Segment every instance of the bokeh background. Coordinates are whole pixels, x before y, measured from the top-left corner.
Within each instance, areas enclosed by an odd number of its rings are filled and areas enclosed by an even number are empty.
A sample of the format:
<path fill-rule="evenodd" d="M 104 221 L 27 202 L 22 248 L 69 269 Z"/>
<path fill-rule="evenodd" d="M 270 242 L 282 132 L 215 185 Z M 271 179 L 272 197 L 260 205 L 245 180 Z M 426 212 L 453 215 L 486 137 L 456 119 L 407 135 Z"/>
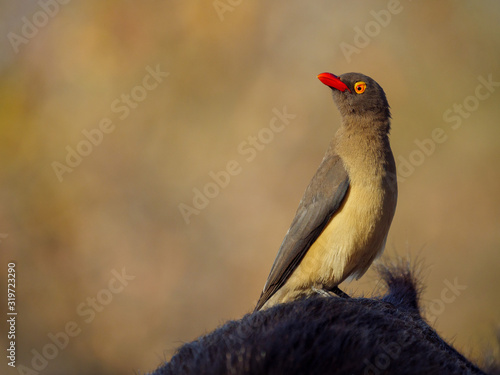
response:
<path fill-rule="evenodd" d="M 496 1 L 374 1 L 368 3 L 337 1 L 146 1 L 25 2 L 1 1 L 0 96 L 0 266 L 2 311 L 6 311 L 7 262 L 17 262 L 17 364 L 31 368 L 36 352 L 52 355 L 39 373 L 56 374 L 132 373 L 150 371 L 174 353 L 176 347 L 252 310 L 300 199 L 340 121 L 328 89 L 315 78 L 318 73 L 359 71 L 375 78 L 386 91 L 393 112 L 392 148 L 401 170 L 397 210 L 383 258 L 408 255 L 420 262 L 426 287 L 423 297 L 424 308 L 439 333 L 465 354 L 480 362 L 486 350 L 495 347 L 495 330 L 500 322 L 500 113 L 498 85 L 479 91 L 483 99 L 474 99 L 480 76 L 500 83 L 500 3 Z M 52 163 L 65 163 L 69 148 L 74 150 L 86 139 L 82 131 L 96 130 L 103 119 L 110 119 L 114 128 L 59 180 Z M 353 295 L 369 295 L 378 288 L 378 276 L 371 270 L 360 280 L 342 286 Z M 194 190 L 208 188 L 213 197 L 185 222 L 178 205 L 193 206 Z M 50 335 L 64 331 L 68 322 L 75 322 L 80 332 L 53 356 Z M 209 172 L 220 172 L 234 159 L 240 172 L 216 193 Z M 429 139 L 437 127 L 443 129 L 446 139 L 425 156 L 415 142 Z M 282 109 L 295 116 L 278 134 L 263 130 Z M 110 293 L 109 284 L 123 269 L 130 279 L 120 292 Z M 148 69 L 162 72 L 154 89 L 141 88 Z M 250 158 L 249 136 L 268 135 Z M 465 102 L 466 109 L 452 120 L 442 116 Z M 7 327 L 2 317 L 2 348 L 7 347 Z M 15 373 L 2 358 L 0 373 Z M 123 104 L 129 95 L 141 100 Z M 450 293 L 449 283 L 463 287 Z M 34 30 L 25 24 L 32 22 L 42 25 Z M 358 30 L 371 34 L 363 39 Z"/>

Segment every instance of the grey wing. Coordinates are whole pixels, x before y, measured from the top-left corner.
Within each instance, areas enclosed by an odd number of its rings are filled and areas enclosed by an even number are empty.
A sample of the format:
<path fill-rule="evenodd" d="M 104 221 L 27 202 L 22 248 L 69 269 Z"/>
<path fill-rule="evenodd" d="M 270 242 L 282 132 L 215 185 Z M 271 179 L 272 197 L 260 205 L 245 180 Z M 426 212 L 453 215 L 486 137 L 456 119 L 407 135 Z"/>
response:
<path fill-rule="evenodd" d="M 317 171 L 306 190 L 297 210 L 294 220 L 282 243 L 256 307 L 255 311 L 260 309 L 267 301 L 285 282 L 298 265 L 310 247 L 318 237 L 326 226 L 331 218 L 342 204 L 349 186 L 349 177 L 339 156 L 329 149 Z"/>

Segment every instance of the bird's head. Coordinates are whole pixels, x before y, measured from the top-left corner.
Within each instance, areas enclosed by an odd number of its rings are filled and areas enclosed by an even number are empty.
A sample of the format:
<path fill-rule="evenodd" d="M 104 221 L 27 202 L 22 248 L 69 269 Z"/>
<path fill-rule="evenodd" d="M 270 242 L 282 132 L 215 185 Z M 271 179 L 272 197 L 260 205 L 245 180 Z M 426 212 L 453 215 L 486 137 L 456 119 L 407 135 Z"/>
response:
<path fill-rule="evenodd" d="M 346 73 L 339 76 L 329 73 L 322 73 L 317 76 L 320 81 L 332 89 L 334 101 L 343 117 L 356 116 L 360 116 L 370 118 L 375 118 L 388 121 L 391 115 L 388 103 L 384 91 L 378 83 L 368 76 L 358 73 Z"/>

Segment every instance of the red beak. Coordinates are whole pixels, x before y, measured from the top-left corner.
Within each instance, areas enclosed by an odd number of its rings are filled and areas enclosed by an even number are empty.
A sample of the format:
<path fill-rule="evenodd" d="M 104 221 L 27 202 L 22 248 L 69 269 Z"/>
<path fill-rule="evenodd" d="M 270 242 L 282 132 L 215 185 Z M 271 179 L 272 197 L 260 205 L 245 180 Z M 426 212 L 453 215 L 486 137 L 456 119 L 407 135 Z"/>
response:
<path fill-rule="evenodd" d="M 317 76 L 317 77 L 322 83 L 332 88 L 334 88 L 342 92 L 346 90 L 351 91 L 340 79 L 340 78 L 330 73 L 322 73 Z"/>

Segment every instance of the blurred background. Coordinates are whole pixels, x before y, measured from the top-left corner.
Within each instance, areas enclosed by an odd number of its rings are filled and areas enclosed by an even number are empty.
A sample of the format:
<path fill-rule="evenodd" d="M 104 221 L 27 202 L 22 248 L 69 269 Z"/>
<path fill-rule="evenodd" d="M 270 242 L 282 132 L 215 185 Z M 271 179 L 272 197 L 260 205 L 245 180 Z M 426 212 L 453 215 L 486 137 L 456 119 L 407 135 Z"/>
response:
<path fill-rule="evenodd" d="M 324 71 L 340 74 L 356 70 L 375 78 L 386 91 L 393 113 L 391 144 L 399 169 L 399 202 L 383 258 L 408 255 L 421 264 L 425 287 L 423 303 L 426 315 L 440 334 L 463 353 L 480 362 L 486 350 L 495 347 L 495 330 L 500 322 L 500 126 L 500 65 L 499 1 L 454 1 L 374 1 L 369 4 L 339 1 L 281 2 L 218 0 L 205 2 L 108 0 L 77 2 L 46 0 L 25 3 L 9 0 L 1 3 L 0 94 L 0 266 L 2 311 L 6 311 L 7 263 L 16 261 L 17 289 L 16 364 L 48 374 L 132 373 L 149 371 L 172 356 L 178 346 L 252 311 L 304 190 L 315 171 L 340 120 L 329 91 L 315 76 Z M 342 286 L 348 292 L 361 297 L 378 290 L 378 277 L 372 269 L 360 280 Z M 8 347 L 6 319 L 2 319 L 1 347 Z M 268 127 L 278 113 L 283 129 L 277 132 Z M 17 373 L 2 361 L 2 373 Z"/>

